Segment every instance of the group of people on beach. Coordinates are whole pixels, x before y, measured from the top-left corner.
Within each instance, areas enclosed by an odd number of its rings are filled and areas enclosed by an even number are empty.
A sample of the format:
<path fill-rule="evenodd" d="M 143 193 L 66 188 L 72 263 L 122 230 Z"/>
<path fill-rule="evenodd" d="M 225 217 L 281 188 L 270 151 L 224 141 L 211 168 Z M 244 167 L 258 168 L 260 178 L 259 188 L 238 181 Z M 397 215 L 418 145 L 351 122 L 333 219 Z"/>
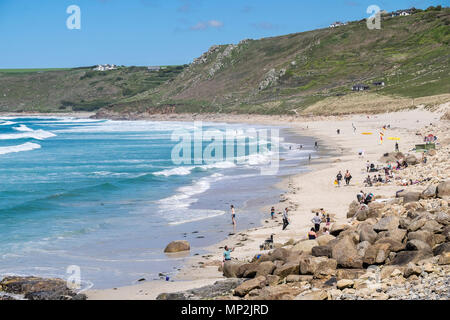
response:
<path fill-rule="evenodd" d="M 342 175 L 341 171 L 339 171 L 336 177 L 335 184 L 336 185 L 339 187 L 341 186 L 342 179 L 346 180 L 345 181 L 345 185 L 348 186 L 350 185 L 350 182 L 352 178 L 351 172 L 350 174 L 349 170 L 346 170 L 346 171 L 345 175 Z"/>
<path fill-rule="evenodd" d="M 326 224 L 321 233 L 324 234 L 329 234 L 329 232 L 331 221 L 330 215 L 325 212 L 323 208 L 321 208 L 311 220 L 312 224 L 313 223 L 314 227 L 312 227 L 308 233 L 308 238 L 309 240 L 313 240 L 317 238 L 320 231 L 321 224 L 324 223 Z"/>

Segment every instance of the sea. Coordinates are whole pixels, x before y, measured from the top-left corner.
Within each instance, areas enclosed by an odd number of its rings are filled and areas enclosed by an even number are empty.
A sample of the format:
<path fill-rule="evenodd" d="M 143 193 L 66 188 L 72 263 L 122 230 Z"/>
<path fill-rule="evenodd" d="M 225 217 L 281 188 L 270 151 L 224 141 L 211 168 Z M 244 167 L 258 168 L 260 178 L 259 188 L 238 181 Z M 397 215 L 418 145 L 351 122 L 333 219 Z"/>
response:
<path fill-rule="evenodd" d="M 173 277 L 190 256 L 205 254 L 205 247 L 222 241 L 231 233 L 259 226 L 264 218 L 270 217 L 270 213 L 260 210 L 265 206 L 278 204 L 282 191 L 275 186 L 283 177 L 305 171 L 310 157 L 315 158 L 313 138 L 295 135 L 285 127 L 239 124 L 195 122 L 122 121 L 62 117 L 0 117 L 0 278 L 10 275 L 54 277 L 68 279 L 76 269 L 85 288 L 101 289 L 135 284 L 140 280 L 154 280 L 163 277 Z M 163 251 L 166 245 L 173 240 L 188 240 L 191 246 L 189 254 L 182 256 L 165 255 Z M 236 207 L 237 230 L 232 229 L 230 204 Z M 274 159 L 278 159 L 277 170 L 263 170 L 274 167 Z M 234 143 L 235 147 L 227 149 L 228 143 Z M 228 140 L 223 138 L 228 131 Z"/>

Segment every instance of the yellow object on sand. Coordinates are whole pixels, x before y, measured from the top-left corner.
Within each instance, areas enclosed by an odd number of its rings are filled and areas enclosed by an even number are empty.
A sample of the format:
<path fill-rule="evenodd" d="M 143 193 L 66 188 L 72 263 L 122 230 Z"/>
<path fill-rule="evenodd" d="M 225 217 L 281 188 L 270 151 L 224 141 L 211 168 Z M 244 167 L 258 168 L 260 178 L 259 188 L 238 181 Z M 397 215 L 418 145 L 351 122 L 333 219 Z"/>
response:
<path fill-rule="evenodd" d="M 364 132 L 361 134 L 366 135 L 371 135 L 374 133 L 368 132 Z"/>
<path fill-rule="evenodd" d="M 396 137 L 388 137 L 389 140 L 400 140 L 400 138 Z"/>

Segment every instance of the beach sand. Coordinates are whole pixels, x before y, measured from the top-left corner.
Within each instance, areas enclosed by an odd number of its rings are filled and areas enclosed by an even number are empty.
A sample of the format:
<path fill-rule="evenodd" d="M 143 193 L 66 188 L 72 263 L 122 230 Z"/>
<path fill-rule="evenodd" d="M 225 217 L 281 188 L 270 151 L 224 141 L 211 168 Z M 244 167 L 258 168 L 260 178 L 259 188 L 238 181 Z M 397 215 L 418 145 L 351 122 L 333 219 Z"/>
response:
<path fill-rule="evenodd" d="M 406 152 L 413 148 L 416 143 L 422 143 L 422 138 L 415 135 L 416 131 L 432 123 L 438 124 L 443 111 L 450 109 L 450 103 L 441 106 L 439 113 L 431 112 L 421 108 L 405 111 L 375 115 L 355 115 L 320 118 L 269 117 L 263 116 L 206 116 L 201 120 L 210 121 L 240 122 L 278 125 L 279 124 L 288 125 L 295 132 L 301 135 L 315 137 L 319 142 L 319 149 L 331 150 L 331 156 L 325 157 L 312 161 L 309 172 L 288 177 L 278 186 L 286 191 L 279 203 L 274 204 L 277 213 L 289 206 L 291 223 L 284 232 L 281 226 L 281 216 L 277 215 L 275 221 L 270 219 L 270 208 L 264 208 L 268 215 L 260 227 L 240 232 L 219 243 L 206 248 L 208 254 L 191 258 L 172 281 L 150 281 L 131 286 L 102 290 L 94 290 L 86 292 L 88 299 L 100 300 L 109 299 L 155 299 L 160 293 L 177 292 L 209 285 L 224 278 L 216 265 L 222 260 L 223 246 L 235 247 L 232 257 L 241 260 L 249 260 L 261 252 L 259 246 L 274 233 L 274 243 L 285 243 L 291 239 L 298 240 L 306 238 L 307 232 L 312 226 L 313 209 L 324 208 L 327 213 L 334 214 L 336 221 L 347 222 L 346 214 L 350 203 L 361 189 L 370 191 L 377 195 L 391 196 L 401 188 L 395 185 L 379 187 L 363 188 L 363 181 L 367 174 L 365 169 L 367 160 L 376 163 L 383 153 L 394 151 L 395 142 L 386 138 L 391 137 L 399 137 L 400 151 Z M 349 186 L 336 187 L 333 182 L 339 170 L 344 174 L 349 169 L 353 178 Z M 390 125 L 390 129 L 386 130 L 384 144 L 379 144 L 379 131 L 383 125 Z M 364 150 L 364 158 L 357 155 L 360 150 Z M 362 132 L 372 132 L 372 135 L 363 135 Z M 356 133 L 353 132 L 352 124 L 356 125 Z M 338 136 L 336 129 L 342 130 Z M 176 121 L 171 117 L 165 120 Z"/>

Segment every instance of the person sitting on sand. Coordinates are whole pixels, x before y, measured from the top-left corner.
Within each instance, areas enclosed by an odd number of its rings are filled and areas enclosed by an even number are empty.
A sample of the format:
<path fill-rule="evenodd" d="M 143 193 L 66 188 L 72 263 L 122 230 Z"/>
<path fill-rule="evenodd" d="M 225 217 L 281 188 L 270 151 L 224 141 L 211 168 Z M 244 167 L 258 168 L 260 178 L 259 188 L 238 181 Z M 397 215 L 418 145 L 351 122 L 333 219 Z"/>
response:
<path fill-rule="evenodd" d="M 325 235 L 329 235 L 330 233 L 329 232 L 329 228 L 328 227 L 324 227 L 323 230 L 323 234 Z"/>
<path fill-rule="evenodd" d="M 314 229 L 315 228 L 311 228 L 311 229 L 308 233 L 308 238 L 309 240 L 313 240 L 317 238 L 317 235 Z"/>
<path fill-rule="evenodd" d="M 321 219 L 319 216 L 319 215 L 318 211 L 311 221 L 313 222 L 315 231 L 318 232 L 320 229 L 320 225 L 322 220 Z"/>
<path fill-rule="evenodd" d="M 370 175 L 368 175 L 366 179 L 364 181 L 365 185 L 369 187 L 373 186 L 372 185 L 372 183 Z"/>
<path fill-rule="evenodd" d="M 271 209 L 271 218 L 274 219 L 275 212 L 275 208 L 273 206 Z"/>
<path fill-rule="evenodd" d="M 285 230 L 286 228 L 289 224 L 288 212 L 288 208 L 285 208 L 283 215 L 283 229 L 281 230 Z"/>

